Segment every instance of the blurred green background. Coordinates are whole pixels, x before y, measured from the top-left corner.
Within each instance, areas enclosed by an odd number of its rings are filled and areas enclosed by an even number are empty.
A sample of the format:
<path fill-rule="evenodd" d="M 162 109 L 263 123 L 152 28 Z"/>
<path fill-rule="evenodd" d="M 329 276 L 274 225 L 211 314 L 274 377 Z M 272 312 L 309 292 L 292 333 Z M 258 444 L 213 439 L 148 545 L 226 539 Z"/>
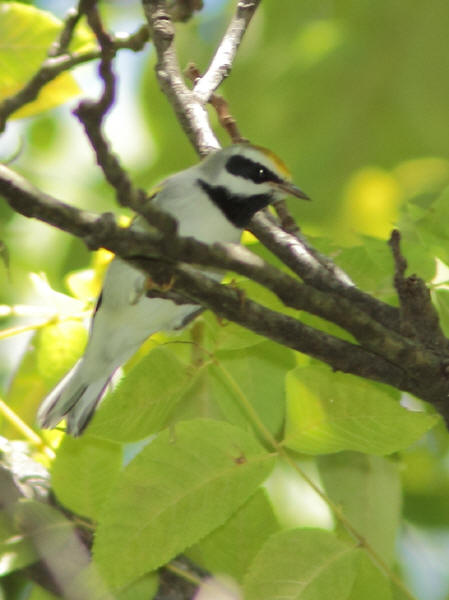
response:
<path fill-rule="evenodd" d="M 447 194 L 442 194 L 449 181 L 449 137 L 446 129 L 449 118 L 449 3 L 445 0 L 427 2 L 379 0 L 375 4 L 366 0 L 263 0 L 241 47 L 231 75 L 221 88 L 244 136 L 277 152 L 291 169 L 294 181 L 312 197 L 313 203 L 289 204 L 302 229 L 321 248 L 331 253 L 364 288 L 386 298 L 391 298 L 391 262 L 385 242 L 393 226 L 399 223 L 405 234 L 405 245 L 411 268 L 431 281 L 439 264 L 439 282 L 449 279 L 446 267 L 449 245 L 446 241 Z M 106 130 L 114 149 L 139 185 L 149 189 L 166 175 L 192 164 L 197 158 L 154 79 L 154 54 L 150 45 L 140 54 L 122 50 L 115 67 L 119 77 L 118 102 L 106 121 Z M 78 99 L 33 118 L 11 121 L 5 134 L 0 137 L 0 160 L 4 161 L 21 146 L 13 167 L 51 195 L 89 210 L 118 212 L 111 189 L 105 184 L 78 122 L 70 114 Z M 408 453 L 405 462 L 405 512 L 410 518 L 400 547 L 411 583 L 428 600 L 449 598 L 449 540 L 448 527 L 449 491 L 447 439 L 439 434 Z M 0 262 L 0 305 L 46 304 L 29 278 L 29 273 L 45 272 L 52 287 L 67 294 L 66 274 L 90 266 L 92 258 L 82 243 L 43 224 L 17 216 L 2 202 L 0 206 L 0 239 L 7 248 L 9 266 Z M 178 25 L 177 45 L 182 68 L 192 61 L 204 71 L 227 24 L 235 3 L 222 0 L 204 0 L 204 10 L 186 25 Z M 133 31 L 142 21 L 141 4 L 131 1 L 102 2 L 105 16 L 113 30 Z M 3 340 L 0 345 L 0 382 L 5 390 L 27 342 L 26 335 Z M 95 96 L 100 89 L 94 65 L 86 65 L 73 72 L 85 96 Z M 62 17 L 70 2 L 37 2 L 33 3 Z M 449 314 L 447 290 L 441 289 L 438 298 L 446 327 Z M 10 317 L 2 320 L 3 328 L 34 321 L 32 316 L 28 319 Z M 228 143 L 225 134 L 215 127 L 222 142 Z"/>

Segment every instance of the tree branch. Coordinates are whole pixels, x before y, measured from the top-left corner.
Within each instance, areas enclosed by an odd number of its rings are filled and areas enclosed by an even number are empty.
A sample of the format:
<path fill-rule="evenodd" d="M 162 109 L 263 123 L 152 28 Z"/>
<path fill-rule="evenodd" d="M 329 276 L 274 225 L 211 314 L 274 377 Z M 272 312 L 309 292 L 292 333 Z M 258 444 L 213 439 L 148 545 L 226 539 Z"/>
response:
<path fill-rule="evenodd" d="M 81 17 L 80 5 L 83 0 L 79 2 L 78 9 L 73 7 L 68 10 L 63 25 L 63 27 L 57 40 L 52 45 L 48 53 L 49 57 L 59 56 L 68 52 L 69 46 L 72 40 L 75 29 Z"/>
<path fill-rule="evenodd" d="M 175 32 L 165 0 L 142 0 L 143 6 L 157 54 L 156 74 L 161 88 L 171 103 L 179 121 L 190 141 L 200 155 L 204 156 L 220 147 L 216 137 L 210 126 L 206 109 L 195 97 L 192 91 L 186 86 L 177 58 L 174 42 Z"/>
<path fill-rule="evenodd" d="M 354 285 L 346 274 L 333 263 L 329 258 L 322 255 L 315 249 L 310 246 L 302 236 L 292 234 L 282 230 L 266 210 L 257 214 L 253 217 L 249 229 L 269 251 L 275 255 L 305 282 L 321 291 L 339 295 L 354 303 L 361 310 L 365 312 L 384 326 L 398 332 L 400 331 L 398 309 L 379 300 L 363 292 Z"/>
<path fill-rule="evenodd" d="M 82 238 L 91 250 L 103 246 L 156 278 L 161 268 L 175 275 L 173 288 L 169 293 L 188 299 L 277 342 L 326 362 L 333 368 L 383 382 L 412 393 L 435 404 L 447 412 L 446 398 L 449 391 L 449 382 L 442 367 L 442 358 L 439 354 L 381 325 L 345 298 L 325 293 L 300 282 L 270 265 L 243 247 L 217 244 L 208 246 L 192 238 L 183 238 L 173 235 L 169 238 L 157 231 L 144 232 L 119 227 L 111 214 L 96 215 L 72 207 L 40 192 L 21 177 L 6 167 L 0 165 L 0 192 L 14 209 L 25 216 L 37 218 Z M 185 263 L 224 269 L 231 269 L 250 278 L 274 292 L 286 304 L 299 310 L 305 310 L 337 324 L 349 331 L 362 345 L 355 345 L 307 326 L 292 317 L 273 311 L 247 298 L 242 299 L 241 291 L 217 283 Z"/>
<path fill-rule="evenodd" d="M 169 242 L 159 233 L 144 233 L 130 229 L 120 228 L 110 214 L 95 216 L 65 204 L 38 191 L 8 168 L 0 165 L 0 189 L 12 207 L 26 216 L 36 217 L 82 238 L 90 248 L 104 247 L 124 258 L 149 255 L 175 264 L 180 261 L 192 264 L 234 271 L 251 279 L 275 293 L 286 305 L 299 310 L 304 310 L 333 322 L 344 328 L 368 349 L 383 355 L 386 359 L 396 361 L 404 358 L 415 351 L 414 345 L 408 340 L 386 329 L 362 311 L 357 309 L 345 298 L 324 293 L 300 282 L 280 271 L 243 247 L 219 244 L 210 247 L 194 239 L 171 236 Z M 147 262 L 145 271 L 152 271 Z"/>
<path fill-rule="evenodd" d="M 433 348 L 445 354 L 449 351 L 449 341 L 445 336 L 440 326 L 438 314 L 432 303 L 430 293 L 424 281 L 415 274 L 405 278 L 405 272 L 407 268 L 407 262 L 401 253 L 400 244 L 400 234 L 398 230 L 393 230 L 389 242 L 393 255 L 395 266 L 394 282 L 400 305 L 400 325 L 402 333 L 411 339 L 415 338 L 427 347 Z"/>
<path fill-rule="evenodd" d="M 100 62 L 98 71 L 103 84 L 103 89 L 98 100 L 82 100 L 74 112 L 84 127 L 87 136 L 96 155 L 97 162 L 104 174 L 107 181 L 116 189 L 118 202 L 122 205 L 132 205 L 137 203 L 139 199 L 139 193 L 133 187 L 128 175 L 122 167 L 117 157 L 112 152 L 108 143 L 103 134 L 101 129 L 104 118 L 114 102 L 115 96 L 116 77 L 113 71 L 112 64 L 115 53 L 111 35 L 104 28 L 95 1 L 85 1 L 79 4 L 86 13 L 88 24 L 96 36 L 100 49 Z"/>
<path fill-rule="evenodd" d="M 48 57 L 30 80 L 16 93 L 0 102 L 0 133 L 4 132 L 8 118 L 23 106 L 35 100 L 44 86 L 53 80 L 63 72 L 71 69 L 81 64 L 101 58 L 101 47 L 83 52 L 70 52 L 69 47 L 77 25 L 83 12 L 87 9 L 85 0 L 80 0 L 77 9 L 72 8 L 68 12 L 60 34 L 49 50 Z M 127 49 L 137 52 L 142 50 L 150 38 L 150 30 L 148 25 L 141 25 L 134 34 L 119 34 L 111 35 L 111 46 L 115 55 L 120 49 Z M 168 12 L 175 21 L 185 21 L 189 19 L 194 11 L 200 8 L 197 0 L 190 7 L 176 5 Z"/>
<path fill-rule="evenodd" d="M 225 78 L 229 75 L 239 47 L 243 37 L 256 10 L 261 0 L 238 0 L 236 11 L 218 47 L 209 67 L 205 73 L 196 83 L 193 90 L 196 97 L 200 103 L 204 104 L 208 102 L 212 94 L 220 85 Z"/>
<path fill-rule="evenodd" d="M 218 120 L 221 126 L 228 134 L 232 143 L 248 143 L 249 141 L 240 134 L 235 118 L 230 114 L 228 102 L 221 96 L 215 93 L 212 93 L 209 98 L 209 102 L 213 107 L 215 109 Z M 189 63 L 185 71 L 186 76 L 195 84 L 200 80 L 201 76 L 200 72 L 194 63 Z"/>
<path fill-rule="evenodd" d="M 334 369 L 390 384 L 401 389 L 409 388 L 408 377 L 404 370 L 385 359 L 360 347 L 308 326 L 295 319 L 284 314 L 273 311 L 248 298 L 243 299 L 238 289 L 220 284 L 203 275 L 188 265 L 178 265 L 175 270 L 175 278 L 174 289 L 222 317 L 237 323 L 257 333 L 283 345 L 307 354 L 330 365 Z M 138 264 L 143 265 L 139 259 Z"/>
<path fill-rule="evenodd" d="M 71 69 L 76 66 L 99 58 L 101 54 L 100 49 L 93 49 L 85 52 L 75 52 L 52 55 L 44 61 L 42 65 L 36 73 L 23 88 L 13 95 L 3 100 L 0 104 L 0 133 L 4 131 L 8 118 L 16 111 L 23 106 L 35 100 L 44 86 L 63 72 Z M 148 27 L 144 26 L 138 29 L 134 34 L 115 36 L 112 37 L 112 45 L 114 50 L 114 54 L 121 49 L 129 49 L 136 52 L 141 50 L 149 39 L 149 32 Z"/>

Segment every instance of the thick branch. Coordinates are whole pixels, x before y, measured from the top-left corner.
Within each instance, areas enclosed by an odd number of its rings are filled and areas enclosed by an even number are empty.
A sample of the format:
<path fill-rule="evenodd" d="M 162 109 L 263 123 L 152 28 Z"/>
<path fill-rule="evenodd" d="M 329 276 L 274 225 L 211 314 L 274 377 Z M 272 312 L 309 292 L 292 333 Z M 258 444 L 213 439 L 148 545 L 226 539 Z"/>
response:
<path fill-rule="evenodd" d="M 280 296 L 284 297 L 297 307 L 302 308 L 306 305 L 314 305 L 317 312 L 329 312 L 329 305 L 320 307 L 319 291 L 314 299 L 305 286 L 265 263 L 258 257 L 239 247 L 227 249 L 220 246 L 210 248 L 191 238 L 180 238 L 177 244 L 161 247 L 161 234 L 151 232 L 145 233 L 119 227 L 111 215 L 107 214 L 99 216 L 77 209 L 44 194 L 32 186 L 27 181 L 4 166 L 0 166 L 0 191 L 14 209 L 25 216 L 37 218 L 80 237 L 92 248 L 103 246 L 125 258 L 140 256 L 164 256 L 174 264 L 177 251 L 184 261 L 224 268 L 233 268 L 245 275 L 253 276 L 260 284 L 272 284 Z M 304 340 L 309 339 L 310 335 L 303 336 L 302 341 L 291 341 L 295 336 L 286 324 L 285 315 L 279 315 L 283 324 L 277 333 L 271 332 L 269 337 L 287 345 L 298 344 L 301 351 L 307 351 Z M 217 285 L 213 286 L 209 279 L 203 276 L 202 280 L 207 289 L 216 291 L 220 289 L 225 294 L 228 288 Z M 261 325 L 261 307 L 257 311 L 257 317 L 247 325 L 258 332 Z M 146 269 L 151 271 L 151 262 L 145 259 L 133 258 L 134 264 L 145 264 Z M 174 289 L 198 302 L 197 298 L 192 296 L 188 289 Z M 313 346 L 318 348 L 324 342 L 321 333 Z M 231 318 L 225 307 L 217 312 L 227 318 Z M 239 324 L 243 324 L 242 317 L 237 315 Z M 297 321 L 291 319 L 287 322 L 290 326 Z M 333 368 L 341 369 L 340 361 Z M 201 305 L 210 306 L 202 302 L 206 297 L 201 297 Z M 302 335 L 304 326 L 298 323 Z M 287 335 L 289 339 L 282 340 L 282 335 Z M 241 300 L 241 296 L 235 291 L 236 296 Z M 341 312 L 348 312 L 346 306 Z"/>
<path fill-rule="evenodd" d="M 327 294 L 301 283 L 267 263 L 243 247 L 215 244 L 212 248 L 191 238 L 180 238 L 173 235 L 167 244 L 165 237 L 157 233 L 144 233 L 118 227 L 110 215 L 94 216 L 69 206 L 39 192 L 6 167 L 0 167 L 0 189 L 13 207 L 27 216 L 37 217 L 83 238 L 91 248 L 102 246 L 126 258 L 146 255 L 162 257 L 174 263 L 180 260 L 193 264 L 231 270 L 250 278 L 274 292 L 286 305 L 299 310 L 304 310 L 338 324 L 349 332 L 368 349 L 377 353 L 394 362 L 408 359 L 409 354 L 416 355 L 415 346 L 408 340 L 386 329 L 354 306 L 344 298 Z M 421 368 L 426 368 L 429 357 L 425 354 L 419 356 L 420 362 L 425 361 Z"/>
<path fill-rule="evenodd" d="M 402 369 L 381 357 L 353 344 L 312 328 L 291 317 L 271 310 L 248 298 L 242 298 L 240 291 L 230 286 L 224 286 L 208 278 L 187 265 L 181 265 L 176 268 L 174 289 L 217 314 L 272 340 L 325 362 L 334 369 L 390 384 L 401 389 L 410 389 L 410 383 L 406 374 Z"/>
<path fill-rule="evenodd" d="M 272 311 L 249 299 L 243 298 L 238 290 L 218 284 L 186 265 L 177 266 L 174 289 L 218 314 L 276 342 L 313 357 L 326 363 L 334 369 L 391 385 L 396 388 L 413 394 L 433 404 L 442 415 L 449 427 L 449 413 L 447 400 L 449 393 L 449 380 L 445 368 L 445 363 L 441 356 L 417 345 L 410 345 L 407 352 L 402 355 L 398 354 L 396 361 L 389 360 L 384 356 L 312 328 L 286 315 Z M 391 342 L 394 346 L 399 338 L 392 334 Z"/>
<path fill-rule="evenodd" d="M 399 332 L 399 314 L 397 308 L 384 303 L 356 288 L 343 271 L 339 269 L 328 258 L 324 257 L 309 245 L 301 236 L 297 236 L 282 230 L 266 212 L 258 212 L 251 221 L 250 230 L 260 241 L 264 245 L 306 283 L 324 292 L 336 293 L 347 299 L 385 327 Z"/>
<path fill-rule="evenodd" d="M 14 210 L 26 217 L 36 218 L 82 239 L 90 249 L 97 249 L 102 246 L 120 255 L 129 255 L 143 253 L 150 255 L 158 252 L 157 245 L 161 238 L 161 234 L 152 232 L 144 233 L 123 228 L 118 226 L 113 215 L 109 212 L 100 215 L 80 210 L 40 191 L 25 179 L 5 166 L 0 165 L 0 192 Z"/>
<path fill-rule="evenodd" d="M 386 383 L 413 393 L 446 409 L 445 402 L 449 388 L 449 383 L 444 373 L 441 356 L 383 327 L 344 298 L 327 294 L 306 285 L 279 271 L 242 247 L 220 245 L 208 246 L 191 238 L 167 237 L 158 232 L 143 232 L 119 227 L 110 214 L 94 215 L 62 203 L 36 189 L 25 180 L 6 167 L 0 165 L 0 191 L 15 210 L 26 216 L 38 218 L 82 238 L 90 248 L 104 247 L 121 256 L 152 275 L 159 269 L 161 260 L 175 275 L 175 283 L 171 291 L 213 310 L 218 314 L 282 344 L 320 359 L 337 369 Z M 215 283 L 185 263 L 232 269 L 251 278 L 270 289 L 289 305 L 323 317 L 342 326 L 359 340 L 363 347 L 352 344 L 311 328 L 292 318 L 270 310 L 242 296 L 240 291 Z"/>

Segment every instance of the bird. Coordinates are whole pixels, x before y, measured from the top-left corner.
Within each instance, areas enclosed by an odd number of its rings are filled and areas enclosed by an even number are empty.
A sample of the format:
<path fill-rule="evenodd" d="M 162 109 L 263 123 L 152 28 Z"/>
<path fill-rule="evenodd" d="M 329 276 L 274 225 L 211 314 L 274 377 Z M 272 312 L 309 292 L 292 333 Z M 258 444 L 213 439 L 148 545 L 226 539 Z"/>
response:
<path fill-rule="evenodd" d="M 176 303 L 168 299 L 150 297 L 146 295 L 148 275 L 116 256 L 108 267 L 91 321 L 88 341 L 83 356 L 44 399 L 37 412 L 37 423 L 42 428 L 53 428 L 65 418 L 67 434 L 77 437 L 85 430 L 117 369 L 133 356 L 145 340 L 155 333 L 180 329 L 202 310 L 198 305 Z M 256 212 L 289 195 L 309 201 L 308 196 L 292 182 L 287 167 L 275 154 L 265 148 L 247 143 L 236 143 L 213 152 L 200 162 L 165 179 L 156 189 L 150 201 L 158 208 L 176 218 L 179 236 L 190 236 L 204 243 L 239 243 L 243 232 Z M 219 280 L 224 275 L 205 269 L 201 273 Z M 132 227 L 145 230 L 142 218 L 138 217 Z"/>

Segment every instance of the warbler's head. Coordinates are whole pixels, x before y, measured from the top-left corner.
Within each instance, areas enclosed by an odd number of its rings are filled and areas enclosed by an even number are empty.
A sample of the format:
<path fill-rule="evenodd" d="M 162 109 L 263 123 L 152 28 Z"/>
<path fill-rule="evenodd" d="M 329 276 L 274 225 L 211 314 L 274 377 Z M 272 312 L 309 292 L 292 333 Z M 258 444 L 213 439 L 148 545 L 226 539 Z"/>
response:
<path fill-rule="evenodd" d="M 247 144 L 236 144 L 214 152 L 198 165 L 199 172 L 197 181 L 200 187 L 235 226 L 243 228 L 247 226 L 252 216 L 259 210 L 273 202 L 289 195 L 308 200 L 308 196 L 292 183 L 289 171 L 281 160 L 267 149 Z"/>

